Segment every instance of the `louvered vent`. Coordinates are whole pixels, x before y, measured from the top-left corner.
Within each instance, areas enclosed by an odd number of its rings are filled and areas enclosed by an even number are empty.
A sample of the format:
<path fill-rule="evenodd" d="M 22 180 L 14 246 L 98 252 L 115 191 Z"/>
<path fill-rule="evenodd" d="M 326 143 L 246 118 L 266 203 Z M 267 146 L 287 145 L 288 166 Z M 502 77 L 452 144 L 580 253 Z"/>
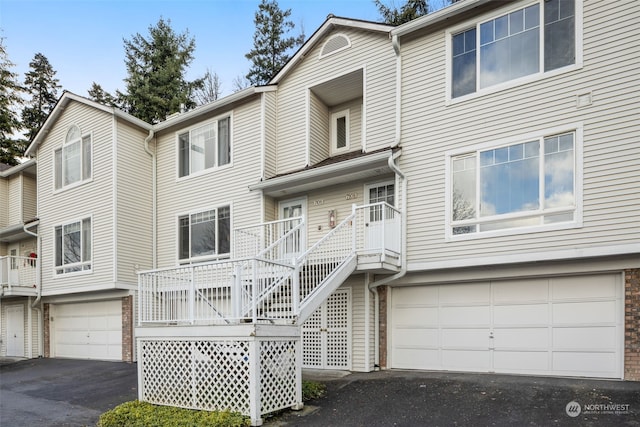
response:
<path fill-rule="evenodd" d="M 346 36 L 341 34 L 337 34 L 332 37 L 326 41 L 321 50 L 320 58 L 330 55 L 339 51 L 350 47 L 351 45 L 350 39 Z"/>

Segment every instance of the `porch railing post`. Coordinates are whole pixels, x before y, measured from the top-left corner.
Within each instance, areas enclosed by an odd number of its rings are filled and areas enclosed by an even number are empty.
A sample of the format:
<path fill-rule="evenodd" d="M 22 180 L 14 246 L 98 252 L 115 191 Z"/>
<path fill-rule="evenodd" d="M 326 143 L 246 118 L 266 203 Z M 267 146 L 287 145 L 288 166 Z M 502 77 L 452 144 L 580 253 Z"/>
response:
<path fill-rule="evenodd" d="M 252 313 L 253 324 L 257 323 L 258 297 L 257 292 L 258 294 L 257 277 L 257 264 L 258 260 L 254 258 L 252 261 L 253 266 L 252 283 L 252 308 L 253 314 Z"/>
<path fill-rule="evenodd" d="M 358 215 L 356 215 L 357 210 L 356 208 L 356 204 L 352 204 L 352 212 L 354 220 L 353 219 L 352 232 L 352 251 L 355 252 L 357 248 L 357 237 L 358 219 Z"/>
<path fill-rule="evenodd" d="M 233 318 L 238 319 L 242 316 L 241 310 L 243 305 L 242 290 L 242 269 L 241 264 L 237 263 L 235 266 L 235 270 L 232 276 L 232 296 L 231 294 L 232 302 L 232 314 Z"/>
<path fill-rule="evenodd" d="M 195 321 L 195 268 L 192 266 L 191 268 L 189 294 L 189 322 L 194 325 Z"/>
<path fill-rule="evenodd" d="M 381 204 L 382 216 L 382 232 L 381 263 L 384 263 L 386 259 L 386 228 L 387 206 L 386 202 Z"/>
<path fill-rule="evenodd" d="M 300 296 L 300 264 L 294 256 L 293 262 L 294 268 L 293 272 L 292 289 L 292 308 L 293 314 L 297 316 L 299 312 Z"/>

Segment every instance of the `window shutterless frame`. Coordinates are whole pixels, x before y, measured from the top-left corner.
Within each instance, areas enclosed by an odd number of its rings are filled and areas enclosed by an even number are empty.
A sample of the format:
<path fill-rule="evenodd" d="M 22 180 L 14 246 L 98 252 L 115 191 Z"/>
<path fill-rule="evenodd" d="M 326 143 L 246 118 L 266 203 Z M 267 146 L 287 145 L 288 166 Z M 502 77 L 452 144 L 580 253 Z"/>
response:
<path fill-rule="evenodd" d="M 183 264 L 187 263 L 208 261 L 228 257 L 231 251 L 232 218 L 231 211 L 231 204 L 223 204 L 217 207 L 189 212 L 177 216 L 177 256 L 179 263 Z"/>
<path fill-rule="evenodd" d="M 209 121 L 176 132 L 176 139 L 177 179 L 183 179 L 223 168 L 232 166 L 233 157 L 232 150 L 232 142 L 233 138 L 232 131 L 233 115 L 229 113 L 217 117 Z"/>
<path fill-rule="evenodd" d="M 86 216 L 82 218 L 62 223 L 55 225 L 53 229 L 54 267 L 53 271 L 54 277 L 65 276 L 71 274 L 88 273 L 92 272 L 93 246 L 93 216 Z"/>
<path fill-rule="evenodd" d="M 92 133 L 82 134 L 78 125 L 71 125 L 65 136 L 62 146 L 53 150 L 54 191 L 60 191 L 80 185 L 92 179 L 92 143 L 93 137 Z"/>

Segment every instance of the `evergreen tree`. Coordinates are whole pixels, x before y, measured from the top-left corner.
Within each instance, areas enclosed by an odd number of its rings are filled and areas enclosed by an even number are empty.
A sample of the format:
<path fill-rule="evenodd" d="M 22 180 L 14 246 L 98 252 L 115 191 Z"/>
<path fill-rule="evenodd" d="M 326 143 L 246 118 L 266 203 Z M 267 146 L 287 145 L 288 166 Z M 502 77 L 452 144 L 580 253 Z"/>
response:
<path fill-rule="evenodd" d="M 390 6 L 385 5 L 381 0 L 373 0 L 382 18 L 384 23 L 392 25 L 399 25 L 407 22 L 429 13 L 429 0 L 406 0 L 406 3 L 399 8 L 392 5 Z"/>
<path fill-rule="evenodd" d="M 92 82 L 92 86 L 87 92 L 90 99 L 101 104 L 113 107 L 118 107 L 119 103 L 117 98 L 106 91 L 98 84 L 96 82 Z"/>
<path fill-rule="evenodd" d="M 254 18 L 254 22 L 256 29 L 254 35 L 254 48 L 244 56 L 251 61 L 252 65 L 246 77 L 252 85 L 266 84 L 286 63 L 291 57 L 290 51 L 304 43 L 304 33 L 297 37 L 285 35 L 295 27 L 293 22 L 288 19 L 291 14 L 291 8 L 284 11 L 280 9 L 277 0 L 261 0 Z"/>
<path fill-rule="evenodd" d="M 125 62 L 128 75 L 125 79 L 126 91 L 122 96 L 122 108 L 129 113 L 149 123 L 157 123 L 164 120 L 168 115 L 180 111 L 183 105 L 187 110 L 194 108 L 196 104 L 192 97 L 192 93 L 203 84 L 202 79 L 187 82 L 185 75 L 188 67 L 192 61 L 195 48 L 195 40 L 189 37 L 188 30 L 180 34 L 176 34 L 172 28 L 170 20 L 165 21 L 162 17 L 156 25 L 149 27 L 149 35 L 147 39 L 138 33 L 129 40 L 124 40 L 125 53 L 126 57 Z"/>
<path fill-rule="evenodd" d="M 25 74 L 24 87 L 25 91 L 31 98 L 22 111 L 22 121 L 23 125 L 27 131 L 27 139 L 31 142 L 54 107 L 58 98 L 59 80 L 55 78 L 56 72 L 52 67 L 47 58 L 42 53 L 37 53 L 29 64 L 30 70 Z"/>
<path fill-rule="evenodd" d="M 22 102 L 20 95 L 22 89 L 17 81 L 17 74 L 11 70 L 15 66 L 9 59 L 4 44 L 4 38 L 0 37 L 0 163 L 15 165 L 19 163 L 18 159 L 22 156 L 26 148 L 26 142 L 18 134 L 21 129 L 21 125 L 17 114 L 17 110 Z"/>

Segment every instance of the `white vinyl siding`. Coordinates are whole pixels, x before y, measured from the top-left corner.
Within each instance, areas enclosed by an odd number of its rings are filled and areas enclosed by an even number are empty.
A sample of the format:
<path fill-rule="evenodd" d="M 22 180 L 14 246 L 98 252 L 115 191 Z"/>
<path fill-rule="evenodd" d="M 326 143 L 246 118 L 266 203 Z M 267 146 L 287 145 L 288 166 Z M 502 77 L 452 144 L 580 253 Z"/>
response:
<path fill-rule="evenodd" d="M 637 101 L 638 59 L 631 54 L 640 41 L 640 34 L 628 32 L 628 26 L 640 20 L 640 4 L 613 3 L 606 9 L 585 1 L 584 6 L 584 68 L 459 103 L 445 106 L 445 31 L 438 32 L 403 43 L 403 153 L 399 165 L 409 178 L 408 241 L 408 264 L 410 269 L 455 260 L 469 264 L 477 257 L 522 254 L 633 244 L 640 240 L 640 224 L 637 220 L 640 203 L 637 193 L 637 163 L 634 159 L 640 158 L 640 147 L 635 136 L 640 134 L 639 110 Z M 516 236 L 498 236 L 483 240 L 446 242 L 446 204 L 445 200 L 446 152 L 456 150 L 461 151 L 495 138 L 512 139 L 524 135 L 569 126 L 581 122 L 583 129 L 583 216 L 582 227 Z M 592 105 L 577 108 L 576 95 L 589 92 L 594 94 Z"/>
<path fill-rule="evenodd" d="M 316 126 L 307 123 L 309 110 L 307 91 L 315 85 L 343 75 L 349 71 L 366 66 L 363 70 L 363 108 L 361 130 L 363 140 L 366 136 L 366 149 L 370 151 L 384 147 L 393 142 L 395 133 L 395 56 L 387 35 L 348 29 L 341 32 L 351 39 L 351 48 L 338 52 L 322 59 L 322 66 L 318 66 L 317 58 L 323 45 L 322 41 L 308 53 L 305 57 L 278 86 L 278 102 L 277 173 L 283 173 L 298 169 L 306 166 L 307 157 L 306 149 L 309 126 Z M 311 147 L 311 157 L 314 161 L 319 158 Z M 373 56 L 376 60 L 370 61 Z M 314 144 L 318 141 L 309 141 Z"/>
<path fill-rule="evenodd" d="M 177 220 L 179 216 L 187 213 L 203 211 L 214 207 L 228 205 L 231 210 L 231 228 L 253 225 L 262 222 L 260 207 L 261 195 L 257 192 L 250 192 L 247 187 L 251 183 L 259 183 L 261 176 L 261 157 L 258 153 L 262 131 L 260 121 L 255 119 L 260 116 L 261 108 L 260 98 L 254 98 L 243 104 L 234 108 L 232 126 L 234 163 L 228 167 L 218 169 L 186 179 L 176 179 L 176 134 L 172 131 L 157 134 L 158 205 L 158 267 L 175 266 L 178 262 L 178 231 Z"/>
<path fill-rule="evenodd" d="M 71 102 L 64 110 L 51 130 L 38 148 L 38 201 L 42 248 L 41 260 L 43 273 L 41 279 L 44 296 L 75 292 L 114 289 L 113 271 L 114 247 L 113 197 L 114 191 L 113 163 L 114 120 L 112 115 L 95 109 L 77 102 Z M 81 129 L 91 129 L 92 134 L 93 162 L 92 180 L 69 191 L 55 191 L 52 184 L 54 178 L 53 149 L 58 148 L 69 128 L 73 123 Z M 54 227 L 70 220 L 86 217 L 90 212 L 92 220 L 92 273 L 89 281 L 86 274 L 62 275 L 54 275 Z M 70 207 L 77 207 L 70 219 Z"/>
<path fill-rule="evenodd" d="M 277 123 L 277 94 L 274 92 L 265 92 L 262 96 L 264 115 L 264 171 L 265 178 L 273 177 L 276 173 Z"/>
<path fill-rule="evenodd" d="M 314 165 L 328 158 L 330 154 L 330 146 L 329 141 L 330 129 L 329 110 L 325 104 L 320 100 L 314 92 L 309 91 L 310 127 L 310 164 Z"/>
<path fill-rule="evenodd" d="M 8 198 L 7 202 L 8 212 L 8 219 L 9 221 L 7 225 L 14 225 L 23 222 L 22 209 L 22 202 L 23 198 L 22 189 L 22 178 L 18 175 L 17 175 L 8 180 Z"/>

